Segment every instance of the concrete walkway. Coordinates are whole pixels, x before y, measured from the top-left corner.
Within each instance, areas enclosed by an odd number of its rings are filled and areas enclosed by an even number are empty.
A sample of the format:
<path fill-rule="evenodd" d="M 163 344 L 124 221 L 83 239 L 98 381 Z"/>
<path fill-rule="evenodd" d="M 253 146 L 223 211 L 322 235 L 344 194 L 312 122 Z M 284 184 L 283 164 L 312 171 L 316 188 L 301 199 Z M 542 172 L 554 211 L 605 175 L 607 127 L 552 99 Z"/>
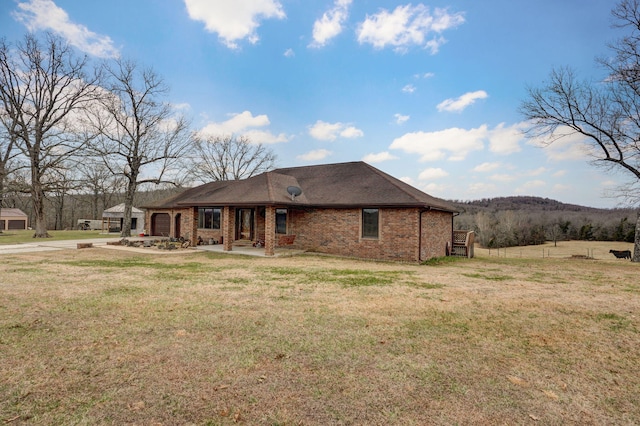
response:
<path fill-rule="evenodd" d="M 123 237 L 72 240 L 64 240 L 54 241 L 47 239 L 43 239 L 28 243 L 0 245 L 0 255 L 7 254 L 13 254 L 75 249 L 77 249 L 77 243 L 92 243 L 94 247 L 107 247 L 107 243 L 120 241 Z M 223 251 L 223 244 L 215 245 L 203 245 L 192 247 L 196 250 L 206 251 L 226 254 L 231 255 L 241 255 L 262 257 L 266 257 L 264 248 L 257 248 L 249 246 L 234 246 L 232 251 Z M 276 248 L 274 257 L 279 257 L 292 256 L 303 253 L 303 250 L 298 250 L 283 248 Z M 159 237 L 131 237 L 130 240 L 157 240 Z M 108 248 L 113 249 L 134 249 L 129 247 L 109 245 Z M 171 253 L 171 250 L 163 253 Z M 141 248 L 137 250 L 145 250 Z"/>
<path fill-rule="evenodd" d="M 232 251 L 223 251 L 223 244 L 218 244 L 214 245 L 201 245 L 194 247 L 199 250 L 232 255 L 243 255 L 261 257 L 265 257 L 265 248 L 263 247 L 258 248 L 249 246 L 233 246 Z M 281 257 L 292 256 L 303 253 L 305 251 L 285 248 L 276 248 L 275 251 L 274 257 Z"/>

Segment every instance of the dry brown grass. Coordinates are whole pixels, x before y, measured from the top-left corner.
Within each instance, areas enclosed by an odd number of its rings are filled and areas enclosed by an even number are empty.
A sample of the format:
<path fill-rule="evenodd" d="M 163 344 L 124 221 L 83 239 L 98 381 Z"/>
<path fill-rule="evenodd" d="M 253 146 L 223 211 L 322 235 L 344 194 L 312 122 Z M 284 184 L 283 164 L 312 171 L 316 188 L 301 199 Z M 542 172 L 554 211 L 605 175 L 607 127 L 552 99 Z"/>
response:
<path fill-rule="evenodd" d="M 311 256 L 273 259 L 217 256 L 205 253 L 157 256 L 99 249 L 3 256 L 0 265 L 0 421 L 10 424 L 263 424 L 267 425 L 382 424 L 640 424 L 638 359 L 640 354 L 640 265 L 610 257 L 602 260 L 509 258 L 480 256 L 434 266 L 367 262 Z"/>
<path fill-rule="evenodd" d="M 611 260 L 615 258 L 608 250 L 630 250 L 633 254 L 633 244 L 629 243 L 619 242 L 593 241 L 594 242 L 580 241 L 559 241 L 555 243 L 551 242 L 540 245 L 520 247 L 511 247 L 499 249 L 484 249 L 476 246 L 475 251 L 475 255 L 482 256 L 516 258 L 531 258 L 535 259 L 552 258 L 559 259 L 573 257 L 586 257 L 601 260 Z"/>

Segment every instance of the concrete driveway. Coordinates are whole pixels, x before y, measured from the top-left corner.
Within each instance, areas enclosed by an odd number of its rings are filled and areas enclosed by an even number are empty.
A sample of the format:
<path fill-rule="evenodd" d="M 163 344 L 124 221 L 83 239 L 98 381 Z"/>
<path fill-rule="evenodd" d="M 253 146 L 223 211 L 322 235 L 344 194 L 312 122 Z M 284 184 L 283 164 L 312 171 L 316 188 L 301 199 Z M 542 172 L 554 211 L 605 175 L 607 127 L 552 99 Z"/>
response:
<path fill-rule="evenodd" d="M 28 243 L 18 244 L 0 245 L 0 255 L 5 254 L 25 253 L 36 252 L 51 251 L 69 249 L 77 249 L 77 243 L 92 243 L 94 247 L 102 246 L 106 246 L 107 242 L 115 242 L 121 240 L 121 237 L 115 237 L 113 238 L 101 238 L 93 239 L 71 240 L 53 241 L 44 239 Z"/>

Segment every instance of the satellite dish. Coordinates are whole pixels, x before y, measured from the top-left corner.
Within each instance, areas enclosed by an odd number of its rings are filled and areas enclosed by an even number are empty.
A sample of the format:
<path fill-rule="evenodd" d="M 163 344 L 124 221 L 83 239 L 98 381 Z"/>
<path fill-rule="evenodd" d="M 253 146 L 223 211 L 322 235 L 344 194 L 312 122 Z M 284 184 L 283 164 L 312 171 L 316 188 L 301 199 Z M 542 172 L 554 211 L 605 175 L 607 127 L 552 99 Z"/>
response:
<path fill-rule="evenodd" d="M 292 201 L 294 200 L 296 196 L 298 196 L 302 194 L 302 189 L 296 186 L 288 186 L 287 189 L 287 191 L 291 197 Z"/>

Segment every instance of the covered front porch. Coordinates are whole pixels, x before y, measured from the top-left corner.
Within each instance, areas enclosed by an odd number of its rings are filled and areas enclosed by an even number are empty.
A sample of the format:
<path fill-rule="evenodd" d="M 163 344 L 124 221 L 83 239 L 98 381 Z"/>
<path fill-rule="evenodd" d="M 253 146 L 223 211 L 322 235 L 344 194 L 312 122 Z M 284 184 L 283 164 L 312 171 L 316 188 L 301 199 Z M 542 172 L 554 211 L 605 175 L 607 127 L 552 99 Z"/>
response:
<path fill-rule="evenodd" d="M 221 214 L 221 244 L 211 246 L 213 251 L 222 251 L 227 252 L 238 251 L 250 255 L 273 256 L 284 253 L 291 253 L 291 246 L 295 239 L 295 235 L 286 234 L 290 227 L 287 209 L 282 207 L 266 205 L 268 206 L 223 206 Z"/>

